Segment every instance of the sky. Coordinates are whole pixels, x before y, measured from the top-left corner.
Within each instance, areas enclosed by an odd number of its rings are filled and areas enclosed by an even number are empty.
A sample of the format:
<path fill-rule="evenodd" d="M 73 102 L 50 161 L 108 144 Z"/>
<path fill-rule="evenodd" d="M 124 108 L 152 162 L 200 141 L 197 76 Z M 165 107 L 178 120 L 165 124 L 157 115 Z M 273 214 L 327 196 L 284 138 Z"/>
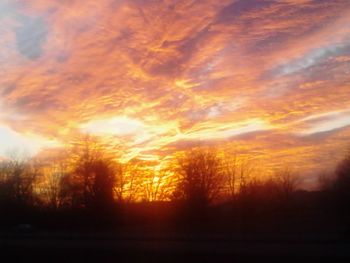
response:
<path fill-rule="evenodd" d="M 1 0 L 0 8 L 0 156 L 5 156 L 12 148 L 21 148 L 34 155 L 48 148 L 60 147 L 79 134 L 88 133 L 98 136 L 107 142 L 111 151 L 116 151 L 124 161 L 134 157 L 162 161 L 174 153 L 198 145 L 213 145 L 228 152 L 248 156 L 267 169 L 285 166 L 297 167 L 310 181 L 313 174 L 332 168 L 350 146 L 350 0 L 166 0 L 162 1 L 154 0 Z"/>

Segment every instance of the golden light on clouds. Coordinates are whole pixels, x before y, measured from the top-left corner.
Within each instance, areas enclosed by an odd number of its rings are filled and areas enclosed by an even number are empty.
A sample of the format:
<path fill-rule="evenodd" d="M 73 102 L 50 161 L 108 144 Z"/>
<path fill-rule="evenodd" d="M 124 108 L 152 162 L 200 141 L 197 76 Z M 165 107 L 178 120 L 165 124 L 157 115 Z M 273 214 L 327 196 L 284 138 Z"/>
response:
<path fill-rule="evenodd" d="M 6 0 L 0 2 L 0 156 L 11 148 L 24 147 L 35 153 L 42 149 L 62 145 L 80 133 L 91 133 L 99 136 L 121 151 L 121 158 L 128 159 L 135 157 L 156 160 L 163 160 L 178 151 L 199 143 L 213 145 L 257 159 L 270 168 L 289 163 L 298 167 L 307 174 L 329 167 L 340 157 L 349 144 L 350 134 L 350 26 L 350 3 L 346 0 L 294 0 L 282 1 L 248 0 L 158 1 L 120 0 L 80 1 Z"/>

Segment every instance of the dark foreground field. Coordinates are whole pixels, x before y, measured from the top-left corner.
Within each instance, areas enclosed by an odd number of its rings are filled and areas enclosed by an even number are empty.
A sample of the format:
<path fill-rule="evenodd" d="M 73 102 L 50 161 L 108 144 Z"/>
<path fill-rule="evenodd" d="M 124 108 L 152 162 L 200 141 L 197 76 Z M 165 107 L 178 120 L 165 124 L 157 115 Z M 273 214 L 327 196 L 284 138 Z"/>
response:
<path fill-rule="evenodd" d="M 76 210 L 30 210 L 21 209 L 21 213 L 9 210 L 0 219 L 0 262 L 196 262 L 330 262 L 350 262 L 350 221 L 347 213 L 342 214 L 328 209 L 322 209 L 315 205 L 309 206 L 303 198 L 303 206 L 276 211 L 251 209 L 243 214 L 244 210 L 227 210 L 226 206 L 210 207 L 206 211 L 188 210 L 184 213 L 173 208 L 172 204 L 166 203 L 135 204 L 115 213 L 104 214 L 100 211 Z"/>
<path fill-rule="evenodd" d="M 1 257 L 6 260 L 0 262 L 350 262 L 350 241 L 336 235 L 320 236 L 315 235 L 309 236 L 287 235 L 232 235 L 218 234 L 198 235 L 187 233 L 140 234 L 124 233 L 102 233 L 98 234 L 68 233 L 49 233 L 32 231 L 26 232 L 3 232 L 0 237 Z"/>

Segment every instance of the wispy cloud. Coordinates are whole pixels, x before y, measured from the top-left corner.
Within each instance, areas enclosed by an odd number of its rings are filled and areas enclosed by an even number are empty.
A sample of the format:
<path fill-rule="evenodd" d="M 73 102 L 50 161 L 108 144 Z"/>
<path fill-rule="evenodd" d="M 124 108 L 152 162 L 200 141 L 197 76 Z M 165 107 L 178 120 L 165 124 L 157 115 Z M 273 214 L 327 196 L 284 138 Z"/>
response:
<path fill-rule="evenodd" d="M 342 128 L 350 125 L 350 110 L 348 109 L 346 110 L 338 111 L 319 114 L 309 116 L 301 120 L 307 127 L 301 131 L 301 134 L 307 135 L 319 133 L 326 132 Z"/>
<path fill-rule="evenodd" d="M 118 144 L 126 156 L 146 156 L 156 158 L 177 151 L 176 145 L 200 140 L 204 142 L 224 141 L 227 148 L 236 147 L 256 157 L 269 159 L 274 165 L 292 160 L 307 170 L 317 168 L 316 154 L 324 156 L 346 146 L 344 138 L 349 138 L 347 113 L 333 114 L 347 109 L 350 98 L 350 68 L 349 64 L 350 50 L 350 4 L 348 0 L 320 1 L 305 0 L 271 1 L 264 0 L 142 1 L 86 0 L 56 1 L 28 0 L 24 1 L 1 1 L 0 6 L 0 120 L 2 124 L 1 151 L 30 134 L 37 138 L 50 138 L 47 140 L 67 141 L 78 132 L 91 132 Z M 330 134 L 326 141 L 305 139 L 326 131 Z M 39 143 L 47 139 L 32 140 L 30 148 L 39 149 L 47 145 Z M 302 133 L 310 136 L 295 136 Z"/>

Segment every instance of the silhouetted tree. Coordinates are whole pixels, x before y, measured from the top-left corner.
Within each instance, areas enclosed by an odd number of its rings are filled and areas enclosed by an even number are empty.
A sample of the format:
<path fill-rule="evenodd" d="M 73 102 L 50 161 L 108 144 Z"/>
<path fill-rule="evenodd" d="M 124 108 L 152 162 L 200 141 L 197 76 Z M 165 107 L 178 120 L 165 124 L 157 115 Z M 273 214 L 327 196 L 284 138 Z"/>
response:
<path fill-rule="evenodd" d="M 120 166 L 120 169 L 117 177 L 116 178 L 116 184 L 114 189 L 116 197 L 119 202 L 125 202 L 127 203 L 135 201 L 141 197 L 142 193 L 142 186 L 144 173 L 145 169 L 142 161 L 138 159 L 132 159 L 126 163 Z"/>
<path fill-rule="evenodd" d="M 318 187 L 320 191 L 327 192 L 331 191 L 334 189 L 335 179 L 334 173 L 326 173 L 322 172 L 324 173 L 319 174 L 317 178 L 318 180 Z"/>
<path fill-rule="evenodd" d="M 235 197 L 237 192 L 238 170 L 238 162 L 237 157 L 235 154 L 233 158 L 229 157 L 225 157 L 223 161 L 223 172 L 225 179 L 225 183 L 227 187 L 228 191 L 228 194 L 232 201 Z"/>
<path fill-rule="evenodd" d="M 6 198 L 19 203 L 33 203 L 34 194 L 34 187 L 35 181 L 40 174 L 39 169 L 39 163 L 35 162 L 35 160 L 30 160 L 26 157 L 22 156 L 17 152 L 13 152 L 8 159 L 1 162 L 0 167 L 0 179 L 3 189 L 3 193 L 6 193 Z"/>
<path fill-rule="evenodd" d="M 82 206 L 84 199 L 83 201 L 82 190 L 81 192 L 82 187 L 76 180 L 76 175 L 75 177 L 73 173 L 68 173 L 61 177 L 58 187 L 59 189 L 59 194 L 60 206 L 68 208 L 69 207 L 78 207 Z"/>
<path fill-rule="evenodd" d="M 232 156 L 234 157 L 229 156 L 225 156 L 222 163 L 222 169 L 224 177 L 226 189 L 231 200 L 235 200 L 238 195 L 240 196 L 244 195 L 250 182 L 253 172 L 254 168 L 252 162 L 249 160 L 244 158 L 240 158 L 236 155 Z"/>
<path fill-rule="evenodd" d="M 144 184 L 143 183 L 144 189 L 144 198 L 145 200 L 150 202 L 155 201 L 163 201 L 167 198 L 167 194 L 169 189 L 165 189 L 170 187 L 171 182 L 171 178 L 168 174 L 169 172 L 165 170 L 155 171 L 157 170 L 150 170 L 147 174 Z"/>
<path fill-rule="evenodd" d="M 253 179 L 252 177 L 254 168 L 253 163 L 248 159 L 243 159 L 243 158 L 237 163 L 237 167 L 239 186 L 239 192 L 240 196 L 243 196 L 246 192 L 251 180 Z"/>
<path fill-rule="evenodd" d="M 345 193 L 348 193 L 350 189 L 350 151 L 345 158 L 339 163 L 336 169 L 336 187 L 337 187 L 339 191 L 341 191 Z"/>
<path fill-rule="evenodd" d="M 333 188 L 334 190 L 334 196 L 337 201 L 337 208 L 341 210 L 339 211 L 342 213 L 350 213 L 349 205 L 350 199 L 350 151 L 349 151 L 343 160 L 339 162 L 339 163 L 336 168 L 335 175 L 335 179 Z"/>
<path fill-rule="evenodd" d="M 101 160 L 97 160 L 92 164 L 91 171 L 93 174 L 94 179 L 93 188 L 93 196 L 94 204 L 98 206 L 110 206 L 114 201 L 114 191 L 116 164 L 115 167 L 113 161 L 100 159 Z"/>
<path fill-rule="evenodd" d="M 62 183 L 63 179 L 68 176 L 70 172 L 68 166 L 67 157 L 67 153 L 64 151 L 54 152 L 53 155 L 45 156 L 40 157 L 39 161 L 41 165 L 41 171 L 43 175 L 40 181 L 37 182 L 37 187 L 39 188 L 41 196 L 44 202 L 49 204 L 49 206 L 56 209 L 65 203 L 62 193 L 63 188 L 66 187 Z"/>
<path fill-rule="evenodd" d="M 124 200 L 127 182 L 128 182 L 127 177 L 126 175 L 127 171 L 128 164 L 121 164 L 119 167 L 119 173 L 118 171 L 119 176 L 116 177 L 115 180 L 114 195 L 116 196 L 116 200 L 119 202 L 123 202 Z"/>
<path fill-rule="evenodd" d="M 103 146 L 96 138 L 89 136 L 85 136 L 82 141 L 78 141 L 73 149 L 73 164 L 74 168 L 75 182 L 82 195 L 82 205 L 86 207 L 93 205 L 101 205 L 101 206 L 109 204 L 113 201 L 115 182 L 115 178 L 120 175 L 119 164 L 110 157 L 107 154 L 104 150 Z"/>
<path fill-rule="evenodd" d="M 301 178 L 299 174 L 291 169 L 290 168 L 286 168 L 281 170 L 280 170 L 275 173 L 275 180 L 277 187 L 278 193 L 279 191 L 280 196 L 284 201 L 285 202 L 290 201 L 291 198 L 293 194 L 297 189 L 301 182 Z"/>
<path fill-rule="evenodd" d="M 163 169 L 159 171 L 157 176 L 158 178 L 157 185 L 157 189 L 156 200 L 161 201 L 170 200 L 172 194 L 174 190 L 174 184 L 175 178 L 174 174 L 172 170 L 164 169 Z"/>
<path fill-rule="evenodd" d="M 60 206 L 62 202 L 61 197 L 62 197 L 61 193 L 62 179 L 67 174 L 63 171 L 54 171 L 45 177 L 47 186 L 46 187 L 45 192 L 48 197 L 50 205 L 54 208 L 58 208 Z"/>
<path fill-rule="evenodd" d="M 188 204 L 196 206 L 206 206 L 217 198 L 222 188 L 223 178 L 221 171 L 221 161 L 215 150 L 194 149 L 185 153 L 185 157 L 179 158 L 179 180 L 174 194 L 176 198 L 186 201 Z"/>

